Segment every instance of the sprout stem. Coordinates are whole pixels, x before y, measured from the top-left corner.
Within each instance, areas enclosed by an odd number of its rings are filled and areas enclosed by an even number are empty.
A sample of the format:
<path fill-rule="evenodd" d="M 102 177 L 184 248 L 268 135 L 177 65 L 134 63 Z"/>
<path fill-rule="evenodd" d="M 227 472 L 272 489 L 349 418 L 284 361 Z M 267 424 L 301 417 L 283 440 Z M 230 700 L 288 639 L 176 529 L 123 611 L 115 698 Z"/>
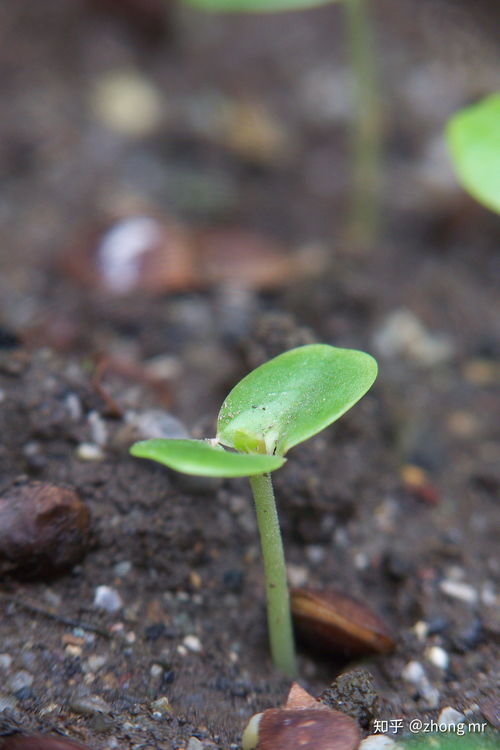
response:
<path fill-rule="evenodd" d="M 346 29 L 354 81 L 354 98 L 356 113 L 352 135 L 353 167 L 353 189 L 350 219 L 350 239 L 361 251 L 370 250 L 377 238 L 380 220 L 381 156 L 381 116 L 380 99 L 373 34 L 368 9 L 368 0 L 348 0 L 344 4 Z"/>
<path fill-rule="evenodd" d="M 297 668 L 284 553 L 277 511 L 270 473 L 249 477 L 255 503 L 263 558 L 266 587 L 268 624 L 271 654 L 275 666 L 289 677 L 297 677 Z"/>

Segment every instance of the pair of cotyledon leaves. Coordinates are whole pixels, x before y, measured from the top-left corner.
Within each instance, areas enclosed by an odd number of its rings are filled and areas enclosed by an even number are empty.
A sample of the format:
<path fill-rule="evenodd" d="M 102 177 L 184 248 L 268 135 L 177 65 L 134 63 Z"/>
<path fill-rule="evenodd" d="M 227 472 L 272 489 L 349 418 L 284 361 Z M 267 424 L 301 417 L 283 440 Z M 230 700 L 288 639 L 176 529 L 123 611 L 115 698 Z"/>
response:
<path fill-rule="evenodd" d="M 376 378 L 378 364 L 369 354 L 355 350 L 338 348 L 323 344 L 313 344 L 290 350 L 268 361 L 250 373 L 237 384 L 225 399 L 218 417 L 216 438 L 212 440 L 153 439 L 137 443 L 130 449 L 133 456 L 155 460 L 183 473 L 216 477 L 238 477 L 269 473 L 281 467 L 286 462 L 285 455 L 289 449 L 313 436 L 339 418 L 365 394 Z"/>

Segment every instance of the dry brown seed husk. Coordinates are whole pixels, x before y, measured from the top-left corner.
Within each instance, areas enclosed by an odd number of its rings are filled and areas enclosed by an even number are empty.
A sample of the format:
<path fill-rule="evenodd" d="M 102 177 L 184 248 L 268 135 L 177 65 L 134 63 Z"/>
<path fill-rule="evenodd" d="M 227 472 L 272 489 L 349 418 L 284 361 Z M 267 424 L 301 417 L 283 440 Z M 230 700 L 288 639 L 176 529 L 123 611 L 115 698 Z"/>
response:
<path fill-rule="evenodd" d="M 294 621 L 298 634 L 311 643 L 325 651 L 333 654 L 366 655 L 389 652 L 394 648 L 395 643 L 384 623 L 370 608 L 357 600 L 334 590 L 322 591 L 307 589 L 296 589 L 291 592 L 291 606 Z"/>
<path fill-rule="evenodd" d="M 330 710 L 318 710 L 314 708 L 297 710 L 281 709 L 270 709 L 264 712 L 259 727 L 259 740 L 256 750 L 290 750 L 294 749 L 307 750 L 356 750 L 359 744 L 360 739 L 358 727 L 354 720 L 338 711 Z"/>

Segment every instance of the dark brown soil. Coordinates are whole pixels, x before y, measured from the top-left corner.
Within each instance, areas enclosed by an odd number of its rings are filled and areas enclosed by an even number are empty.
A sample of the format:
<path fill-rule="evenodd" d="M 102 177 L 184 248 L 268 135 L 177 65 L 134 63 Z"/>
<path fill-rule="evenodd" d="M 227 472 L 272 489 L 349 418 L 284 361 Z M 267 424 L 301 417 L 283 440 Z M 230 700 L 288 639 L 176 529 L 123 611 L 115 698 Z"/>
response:
<path fill-rule="evenodd" d="M 95 748 L 185 748 L 193 736 L 207 748 L 236 749 L 251 714 L 284 702 L 290 682 L 272 670 L 267 650 L 263 583 L 255 520 L 246 481 L 196 481 L 128 456 L 139 418 L 151 409 L 175 415 L 193 436 L 212 436 L 220 400 L 239 377 L 265 359 L 293 346 L 317 340 L 372 351 L 380 361 L 380 374 L 374 389 L 338 424 L 291 452 L 275 483 L 292 583 L 336 588 L 361 599 L 388 623 L 398 644 L 393 654 L 364 661 L 374 678 L 382 718 L 436 717 L 448 705 L 479 722 L 499 697 L 500 567 L 498 556 L 500 315 L 498 289 L 499 221 L 460 192 L 433 149 L 449 113 L 495 86 L 495 48 L 482 20 L 457 36 L 450 25 L 450 50 L 444 55 L 425 12 L 418 33 L 390 0 L 380 3 L 378 15 L 384 95 L 386 152 L 383 235 L 369 254 L 353 254 L 344 234 L 349 179 L 347 136 L 351 116 L 345 90 L 345 47 L 340 6 L 278 17 L 209 17 L 172 6 L 167 19 L 136 22 L 135 10 L 119 13 L 120 4 L 5 0 L 0 7 L 1 96 L 7 107 L 0 121 L 0 167 L 4 187 L 0 211 L 0 492 L 22 478 L 73 488 L 91 511 L 92 527 L 87 553 L 76 567 L 49 580 L 3 579 L 0 592 L 0 730 L 60 731 Z M 206 283 L 193 289 L 115 296 L 69 274 L 67 262 L 101 223 L 131 205 L 155 216 L 175 217 L 194 231 L 227 224 L 259 233 L 284 246 L 291 265 L 299 248 L 309 260 L 288 282 L 263 290 Z M 93 90 L 108 72 L 132 70 L 155 89 L 162 111 L 151 132 L 129 136 L 103 124 L 91 103 Z M 337 655 L 300 652 L 301 685 L 318 696 L 349 663 Z M 267 145 L 253 132 L 241 146 L 238 116 L 223 127 L 212 116 L 222 102 L 266 112 Z M 120 594 L 123 606 L 111 614 L 94 606 L 96 588 L 105 584 Z M 403 678 L 410 661 L 420 662 L 428 676 L 427 691 Z M 431 647 L 444 649 L 449 666 L 437 666 Z M 331 110 L 323 104 L 328 86 L 336 87 Z"/>

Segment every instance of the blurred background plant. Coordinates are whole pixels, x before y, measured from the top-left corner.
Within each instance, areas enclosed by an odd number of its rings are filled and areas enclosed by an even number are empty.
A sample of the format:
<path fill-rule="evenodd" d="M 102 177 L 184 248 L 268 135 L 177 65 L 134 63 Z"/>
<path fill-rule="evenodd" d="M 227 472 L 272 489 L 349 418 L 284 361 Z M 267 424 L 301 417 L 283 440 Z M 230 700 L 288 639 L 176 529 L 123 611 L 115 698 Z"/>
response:
<path fill-rule="evenodd" d="M 369 251 L 377 241 L 381 222 L 382 158 L 382 112 L 378 79 L 378 65 L 373 28 L 370 19 L 369 0 L 185 0 L 195 7 L 209 11 L 222 12 L 275 12 L 311 8 L 335 2 L 341 2 L 345 16 L 344 22 L 349 62 L 352 73 L 352 97 L 355 115 L 350 126 L 351 156 L 351 201 L 348 213 L 345 241 L 353 251 Z"/>

